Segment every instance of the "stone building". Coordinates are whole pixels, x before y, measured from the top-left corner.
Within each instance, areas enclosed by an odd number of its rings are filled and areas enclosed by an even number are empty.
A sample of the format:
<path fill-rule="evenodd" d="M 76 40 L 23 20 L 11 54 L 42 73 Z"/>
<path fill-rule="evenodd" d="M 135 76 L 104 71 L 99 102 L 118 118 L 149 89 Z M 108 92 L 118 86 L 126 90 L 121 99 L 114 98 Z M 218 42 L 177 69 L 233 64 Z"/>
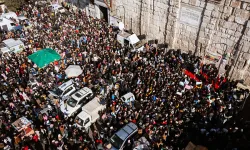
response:
<path fill-rule="evenodd" d="M 79 5 L 79 7 L 85 8 L 87 13 L 92 16 L 99 18 L 105 18 L 109 22 L 114 22 L 114 20 L 121 20 L 125 23 L 125 28 L 131 30 L 138 35 L 146 35 L 147 40 L 151 40 L 158 39 L 159 43 L 167 44 L 169 48 L 180 49 L 187 52 L 190 51 L 196 55 L 202 57 L 204 63 L 215 63 L 220 69 L 219 75 L 226 75 L 232 79 L 244 80 L 245 83 L 250 84 L 250 4 L 250 0 L 107 0 L 67 0 Z"/>

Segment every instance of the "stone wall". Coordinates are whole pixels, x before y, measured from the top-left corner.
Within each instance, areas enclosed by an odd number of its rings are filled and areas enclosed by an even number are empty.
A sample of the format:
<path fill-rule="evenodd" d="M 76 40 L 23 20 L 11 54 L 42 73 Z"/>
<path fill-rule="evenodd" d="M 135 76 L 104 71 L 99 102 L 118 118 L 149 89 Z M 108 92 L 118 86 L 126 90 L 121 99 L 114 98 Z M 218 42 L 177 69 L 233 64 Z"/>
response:
<path fill-rule="evenodd" d="M 231 66 L 231 72 L 228 72 L 229 77 L 233 79 L 241 79 L 245 80 L 245 83 L 250 84 L 250 68 L 247 62 L 250 58 L 250 23 L 249 19 L 250 15 L 250 1 L 223 0 L 219 3 L 203 0 L 117 0 L 112 3 L 114 3 L 113 14 L 123 17 L 123 11 L 120 6 L 117 10 L 117 6 L 124 5 L 126 13 L 125 26 L 138 34 L 146 34 L 148 40 L 154 39 L 158 39 L 160 43 L 168 43 L 170 48 L 180 49 L 183 51 L 191 51 L 197 55 L 203 57 L 209 52 L 213 52 L 219 55 L 227 54 L 228 58 L 220 67 L 220 74 L 223 75 L 226 73 L 225 66 L 227 64 Z M 194 10 L 196 14 L 200 14 L 199 22 L 190 24 L 185 21 L 185 9 Z"/>
<path fill-rule="evenodd" d="M 110 10 L 110 15 L 120 17 L 125 24 L 125 28 L 130 29 L 138 35 L 146 35 L 148 41 L 149 40 L 158 39 L 159 43 L 164 43 L 169 45 L 169 48 L 180 49 L 183 51 L 191 51 L 202 58 L 210 52 L 220 55 L 227 54 L 227 58 L 221 66 L 220 73 L 222 75 L 226 73 L 225 66 L 227 64 L 232 67 L 230 72 L 227 72 L 232 79 L 243 79 L 246 83 L 250 85 L 250 68 L 248 64 L 250 57 L 250 0 L 222 0 L 216 3 L 211 0 L 113 0 L 112 10 Z M 81 0 L 85 4 L 89 2 L 88 0 Z M 203 62 L 207 63 L 206 58 Z"/>

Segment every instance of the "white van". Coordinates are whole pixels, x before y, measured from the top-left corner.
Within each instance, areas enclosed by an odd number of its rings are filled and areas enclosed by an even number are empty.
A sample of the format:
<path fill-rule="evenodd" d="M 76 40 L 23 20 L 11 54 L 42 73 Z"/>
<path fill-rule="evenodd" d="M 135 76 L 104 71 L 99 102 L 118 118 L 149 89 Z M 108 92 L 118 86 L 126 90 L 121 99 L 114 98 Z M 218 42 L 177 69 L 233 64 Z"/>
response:
<path fill-rule="evenodd" d="M 135 97 L 133 93 L 130 92 L 126 94 L 121 97 L 121 99 L 124 103 L 129 104 L 130 102 L 134 102 L 135 101 Z"/>
<path fill-rule="evenodd" d="M 49 97 L 54 97 L 56 99 L 60 98 L 64 99 L 62 98 L 69 96 L 75 92 L 76 90 L 74 83 L 74 82 L 72 79 L 64 83 L 58 87 L 55 88 L 51 91 L 49 91 L 50 95 L 49 93 Z"/>
<path fill-rule="evenodd" d="M 56 4 L 53 4 L 49 6 L 49 10 L 54 11 L 52 12 L 56 12 L 63 13 L 67 11 L 64 9 L 65 8 L 60 5 Z"/>
<path fill-rule="evenodd" d="M 100 102 L 101 97 L 99 97 L 97 96 L 85 105 L 82 107 L 82 111 L 77 115 L 75 119 L 77 127 L 82 128 L 80 127 L 84 127 L 86 129 L 90 127 L 92 123 L 96 122 L 96 120 L 100 117 L 99 115 L 99 111 L 104 111 L 102 110 L 106 109 L 106 104 Z"/>
<path fill-rule="evenodd" d="M 72 95 L 66 102 L 66 104 L 62 102 L 61 101 L 60 107 L 61 111 L 67 116 L 69 116 L 67 117 L 73 116 L 79 111 L 82 106 L 88 102 L 89 102 L 89 100 L 93 97 L 93 93 L 92 90 L 86 87 L 83 88 Z"/>
<path fill-rule="evenodd" d="M 128 32 L 122 31 L 124 32 L 119 32 L 117 35 L 117 40 L 122 46 L 129 45 L 129 46 L 131 50 L 131 52 L 143 52 L 144 50 L 144 46 L 143 41 L 140 41 L 136 34 L 129 34 Z"/>
<path fill-rule="evenodd" d="M 2 54 L 14 52 L 15 53 L 22 52 L 20 51 L 24 50 L 25 46 L 24 48 L 24 44 L 21 40 L 17 40 L 10 38 L 12 39 L 8 39 L 1 42 L 3 43 L 0 43 L 0 47 L 1 51 Z"/>
<path fill-rule="evenodd" d="M 16 24 L 12 21 L 8 19 L 1 17 L 0 18 L 0 26 L 1 30 L 6 31 L 8 31 L 15 30 Z"/>
<path fill-rule="evenodd" d="M 3 17 L 7 19 L 11 19 L 12 18 L 16 20 L 18 19 L 18 18 L 15 12 L 7 12 L 9 13 L 5 13 L 1 15 Z"/>

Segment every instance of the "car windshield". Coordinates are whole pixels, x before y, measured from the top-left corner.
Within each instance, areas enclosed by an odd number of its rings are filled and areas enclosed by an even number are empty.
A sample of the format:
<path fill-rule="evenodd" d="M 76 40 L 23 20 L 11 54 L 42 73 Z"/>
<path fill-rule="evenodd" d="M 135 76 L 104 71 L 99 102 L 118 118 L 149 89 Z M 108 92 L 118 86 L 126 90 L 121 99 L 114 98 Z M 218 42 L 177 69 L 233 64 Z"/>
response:
<path fill-rule="evenodd" d="M 123 140 L 115 134 L 111 137 L 110 141 L 112 145 L 113 146 L 118 149 L 120 149 L 121 145 L 122 147 Z"/>
<path fill-rule="evenodd" d="M 67 101 L 67 104 L 72 107 L 75 107 L 77 103 L 77 101 L 75 99 L 71 98 Z"/>
<path fill-rule="evenodd" d="M 0 48 L 3 48 L 7 46 L 3 43 L 0 43 Z"/>
<path fill-rule="evenodd" d="M 125 101 L 127 100 L 123 97 L 121 98 L 124 103 Z"/>
<path fill-rule="evenodd" d="M 53 89 L 53 92 L 57 95 L 59 96 L 64 92 L 58 88 L 54 88 L 56 89 Z"/>
<path fill-rule="evenodd" d="M 78 125 L 82 126 L 83 124 L 83 120 L 77 116 L 75 120 Z"/>

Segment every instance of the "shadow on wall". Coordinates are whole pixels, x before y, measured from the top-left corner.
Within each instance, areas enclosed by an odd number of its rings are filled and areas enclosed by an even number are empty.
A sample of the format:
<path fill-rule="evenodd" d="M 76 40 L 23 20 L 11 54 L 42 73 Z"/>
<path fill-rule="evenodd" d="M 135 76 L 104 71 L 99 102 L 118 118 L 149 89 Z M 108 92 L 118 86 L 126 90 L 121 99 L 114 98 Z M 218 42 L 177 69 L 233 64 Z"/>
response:
<path fill-rule="evenodd" d="M 195 48 L 194 55 L 196 55 L 198 51 L 199 41 L 200 34 L 201 28 L 201 26 L 203 22 L 205 11 L 207 7 L 208 1 L 209 0 L 205 0 L 205 4 L 201 13 L 201 18 L 200 23 L 198 29 L 198 31 L 196 37 L 195 44 Z"/>
<path fill-rule="evenodd" d="M 144 34 L 140 35 L 138 35 L 139 40 L 143 40 L 146 39 L 146 35 Z"/>

